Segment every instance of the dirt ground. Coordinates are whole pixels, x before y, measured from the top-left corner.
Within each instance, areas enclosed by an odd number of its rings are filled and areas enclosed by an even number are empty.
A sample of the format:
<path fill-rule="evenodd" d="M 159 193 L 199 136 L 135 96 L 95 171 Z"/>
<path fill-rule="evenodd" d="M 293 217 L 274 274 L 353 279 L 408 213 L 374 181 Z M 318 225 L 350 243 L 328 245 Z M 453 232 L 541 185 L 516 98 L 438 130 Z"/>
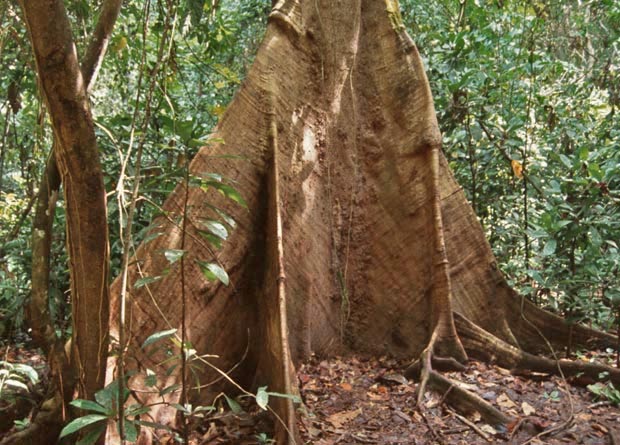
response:
<path fill-rule="evenodd" d="M 313 356 L 310 361 L 299 368 L 298 377 L 303 405 L 299 411 L 299 428 L 305 444 L 326 445 L 380 444 L 385 445 L 408 444 L 414 445 L 437 444 L 453 445 L 496 444 L 557 444 L 620 445 L 620 409 L 607 401 L 598 399 L 584 386 L 590 382 L 577 379 L 567 386 L 560 377 L 537 374 L 514 376 L 508 370 L 471 360 L 465 372 L 448 372 L 447 376 L 491 403 L 515 419 L 511 424 L 504 426 L 484 424 L 476 412 L 467 416 L 459 415 L 443 402 L 442 395 L 427 391 L 422 406 L 416 407 L 416 383 L 405 378 L 402 373 L 407 364 L 389 358 L 365 359 L 358 357 L 323 359 Z M 273 426 L 268 413 L 257 407 L 251 398 L 241 398 L 229 403 L 223 396 L 218 402 L 216 412 L 192 422 L 192 445 L 232 444 L 241 445 L 272 443 Z M 0 351 L 3 359 L 31 364 L 38 369 L 45 381 L 44 362 L 37 352 L 24 348 L 4 348 Z M 612 364 L 612 351 L 583 354 L 579 359 L 600 361 Z M 158 435 L 160 444 L 175 444 L 174 432 L 162 432 Z M 0 413 L 7 413 L 8 404 L 0 395 Z"/>

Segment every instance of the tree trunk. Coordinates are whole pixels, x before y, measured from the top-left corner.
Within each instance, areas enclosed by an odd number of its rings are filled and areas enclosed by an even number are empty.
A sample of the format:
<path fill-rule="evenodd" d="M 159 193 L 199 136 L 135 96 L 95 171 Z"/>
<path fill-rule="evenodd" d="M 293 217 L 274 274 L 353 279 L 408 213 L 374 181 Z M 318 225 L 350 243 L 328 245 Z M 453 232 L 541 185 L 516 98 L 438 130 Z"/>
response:
<path fill-rule="evenodd" d="M 270 391 L 296 392 L 294 367 L 311 354 L 330 355 L 351 352 L 421 359 L 418 369 L 432 388 L 447 384 L 431 367 L 436 360 L 449 358 L 464 362 L 468 354 L 516 360 L 514 351 L 535 350 L 541 342 L 537 328 L 557 346 L 568 331 L 561 319 L 542 312 L 519 297 L 505 283 L 480 226 L 459 185 L 455 181 L 441 150 L 441 140 L 430 90 L 419 53 L 402 25 L 396 0 L 314 0 L 281 0 L 274 6 L 263 44 L 243 85 L 217 127 L 214 136 L 225 141 L 204 147 L 189 166 L 193 176 L 216 171 L 233 180 L 248 204 L 245 210 L 212 189 L 207 191 L 192 185 L 189 189 L 185 268 L 185 304 L 180 301 L 181 279 L 178 266 L 171 265 L 162 251 L 181 246 L 180 216 L 184 209 L 185 187 L 181 184 L 163 206 L 166 213 L 155 230 L 163 235 L 139 247 L 130 277 L 153 276 L 161 280 L 132 291 L 132 334 L 139 366 L 154 369 L 164 356 L 140 352 L 138 346 L 151 333 L 172 327 L 180 329 L 183 309 L 188 317 L 186 335 L 198 354 L 217 354 L 209 363 L 225 371 L 239 364 L 230 376 L 246 388 L 268 385 Z M 201 220 L 219 218 L 212 205 L 232 215 L 238 224 L 223 248 L 216 253 L 200 235 Z M 279 417 L 277 443 L 295 443 L 294 409 L 291 400 L 280 399 L 274 407 Z M 230 286 L 206 280 L 195 260 L 220 262 L 230 274 Z M 583 344 L 590 339 L 606 344 L 614 337 L 580 327 L 576 335 Z M 193 403 L 208 400 L 223 388 L 211 386 L 192 394 Z M 210 366 L 203 366 L 197 383 L 205 385 L 219 376 Z M 172 414 L 163 404 L 152 413 L 158 421 L 170 421 Z M 508 419 L 500 413 L 486 411 L 494 422 Z M 118 279 L 112 290 L 113 299 L 120 293 Z M 466 402 L 483 410 L 480 399 Z M 165 384 L 181 380 L 174 372 Z M 240 155 L 244 161 L 222 155 Z"/>
<path fill-rule="evenodd" d="M 55 152 L 56 160 L 64 188 L 67 211 L 67 246 L 69 251 L 73 318 L 73 336 L 71 356 L 72 367 L 76 370 L 79 396 L 83 398 L 92 398 L 95 392 L 102 387 L 105 377 L 105 351 L 107 351 L 109 307 L 107 213 L 105 191 L 93 125 L 86 92 L 86 85 L 80 69 L 68 19 L 62 1 L 23 0 L 22 7 L 32 42 L 40 81 L 48 104 L 55 135 L 58 141 Z"/>

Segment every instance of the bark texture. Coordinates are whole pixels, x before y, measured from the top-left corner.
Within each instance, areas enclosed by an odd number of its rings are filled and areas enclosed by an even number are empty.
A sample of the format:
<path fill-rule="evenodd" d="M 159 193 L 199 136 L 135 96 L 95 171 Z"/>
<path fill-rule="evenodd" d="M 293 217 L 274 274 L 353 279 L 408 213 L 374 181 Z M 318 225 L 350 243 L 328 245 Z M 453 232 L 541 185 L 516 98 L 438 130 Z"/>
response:
<path fill-rule="evenodd" d="M 485 338 L 498 346 L 492 354 L 518 359 L 513 351 L 534 350 L 542 343 L 531 321 L 555 344 L 561 344 L 568 329 L 561 320 L 522 301 L 505 283 L 480 226 L 459 185 L 455 181 L 444 158 L 431 93 L 419 53 L 402 26 L 396 0 L 280 0 L 274 6 L 266 35 L 249 75 L 214 132 L 226 143 L 204 147 L 189 166 L 193 176 L 218 171 L 233 180 L 247 202 L 248 209 L 232 204 L 213 189 L 189 188 L 189 228 L 185 242 L 187 336 L 199 354 L 217 354 L 210 362 L 224 371 L 236 367 L 231 376 L 247 388 L 268 385 L 270 391 L 295 392 L 294 366 L 312 353 L 327 355 L 351 352 L 421 359 L 419 370 L 430 387 L 446 388 L 451 383 L 432 370 L 433 359 L 451 358 L 463 362 L 469 350 L 481 356 L 485 351 L 474 339 Z M 179 248 L 181 236 L 178 220 L 184 206 L 185 188 L 181 184 L 164 205 L 167 215 L 158 220 L 161 236 L 140 247 L 130 276 L 163 276 L 159 281 L 132 291 L 131 325 L 138 366 L 155 369 L 164 356 L 142 354 L 137 346 L 151 333 L 181 325 L 180 274 L 164 257 L 163 249 Z M 237 226 L 223 248 L 216 253 L 200 235 L 203 219 L 218 219 L 213 205 L 234 216 Z M 277 443 L 295 443 L 294 408 L 290 400 L 280 400 L 273 406 L 280 417 Z M 220 262 L 231 275 L 229 287 L 206 280 L 195 260 Z M 579 341 L 612 342 L 612 337 L 579 327 Z M 193 401 L 207 400 L 221 389 L 220 384 L 193 392 Z M 213 381 L 218 375 L 207 365 L 197 373 L 201 386 Z M 170 421 L 171 412 L 162 406 L 152 414 L 158 421 Z M 462 396 L 461 403 L 485 411 L 484 402 Z M 489 409 L 487 418 L 496 423 L 508 420 L 501 413 Z M 220 155 L 240 155 L 246 160 L 228 159 Z M 115 282 L 112 294 L 117 296 L 121 283 Z M 468 334 L 461 336 L 454 317 Z M 172 374 L 166 384 L 180 380 Z"/>
<path fill-rule="evenodd" d="M 107 214 L 106 198 L 96 141 L 86 91 L 86 83 L 81 73 L 68 19 L 62 1 L 23 0 L 22 7 L 30 35 L 35 56 L 39 77 L 49 108 L 55 136 L 58 142 L 55 147 L 55 157 L 64 188 L 67 211 L 67 244 L 70 260 L 73 329 L 74 333 L 70 361 L 76 373 L 79 396 L 90 399 L 105 381 L 105 353 L 107 349 L 109 308 Z M 49 228 L 49 222 L 43 222 L 42 232 Z M 47 250 L 48 240 L 41 245 Z M 34 266 L 46 268 L 46 264 Z"/>

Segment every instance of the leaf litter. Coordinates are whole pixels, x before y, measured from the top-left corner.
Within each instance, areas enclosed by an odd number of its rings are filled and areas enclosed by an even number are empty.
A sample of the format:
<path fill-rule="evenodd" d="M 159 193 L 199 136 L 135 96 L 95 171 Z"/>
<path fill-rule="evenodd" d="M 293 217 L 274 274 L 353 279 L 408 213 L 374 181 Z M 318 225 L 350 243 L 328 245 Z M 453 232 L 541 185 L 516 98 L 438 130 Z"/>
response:
<path fill-rule="evenodd" d="M 569 389 L 574 406 L 572 422 L 552 435 L 537 439 L 535 435 L 564 423 L 570 414 L 568 399 L 562 380 L 557 377 L 534 373 L 514 375 L 505 369 L 471 360 L 464 372 L 445 373 L 449 378 L 475 393 L 515 419 L 511 424 L 505 426 L 485 424 L 477 412 L 462 416 L 444 404 L 442 396 L 431 391 L 426 392 L 420 410 L 416 406 L 416 382 L 406 379 L 402 373 L 408 363 L 384 357 L 378 359 L 357 357 L 322 359 L 314 356 L 300 367 L 297 375 L 303 404 L 299 406 L 299 428 L 304 444 L 327 445 L 379 444 L 384 445 L 408 444 L 413 445 L 437 444 L 454 445 L 497 444 L 582 444 L 587 445 L 620 444 L 620 409 L 604 401 L 598 401 L 584 386 L 592 382 L 575 379 Z M 192 421 L 191 445 L 235 444 L 240 445 L 272 443 L 274 425 L 267 411 L 261 410 L 252 398 L 240 398 L 235 412 L 222 397 L 216 413 Z M 7 348 L 3 354 L 9 361 L 35 364 L 45 376 L 40 353 L 26 349 Z M 155 444 L 175 444 L 173 434 L 159 433 Z M 611 361 L 604 353 L 588 353 L 587 360 Z M 6 427 L 0 437 L 9 432 Z"/>

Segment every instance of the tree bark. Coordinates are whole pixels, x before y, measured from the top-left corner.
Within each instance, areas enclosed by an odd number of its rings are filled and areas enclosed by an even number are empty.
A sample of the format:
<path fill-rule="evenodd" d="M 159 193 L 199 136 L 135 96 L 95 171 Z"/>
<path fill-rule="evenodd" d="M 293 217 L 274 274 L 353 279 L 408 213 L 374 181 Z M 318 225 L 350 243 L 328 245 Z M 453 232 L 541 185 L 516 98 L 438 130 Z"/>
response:
<path fill-rule="evenodd" d="M 93 125 L 86 92 L 86 82 L 81 73 L 68 19 L 62 1 L 23 0 L 22 7 L 32 42 L 39 77 L 49 109 L 55 136 L 59 143 L 54 153 L 63 184 L 67 209 L 67 244 L 70 260 L 73 331 L 71 363 L 77 374 L 79 397 L 92 398 L 95 392 L 102 387 L 105 380 L 105 358 L 107 354 L 109 301 L 107 215 L 105 191 Z"/>

